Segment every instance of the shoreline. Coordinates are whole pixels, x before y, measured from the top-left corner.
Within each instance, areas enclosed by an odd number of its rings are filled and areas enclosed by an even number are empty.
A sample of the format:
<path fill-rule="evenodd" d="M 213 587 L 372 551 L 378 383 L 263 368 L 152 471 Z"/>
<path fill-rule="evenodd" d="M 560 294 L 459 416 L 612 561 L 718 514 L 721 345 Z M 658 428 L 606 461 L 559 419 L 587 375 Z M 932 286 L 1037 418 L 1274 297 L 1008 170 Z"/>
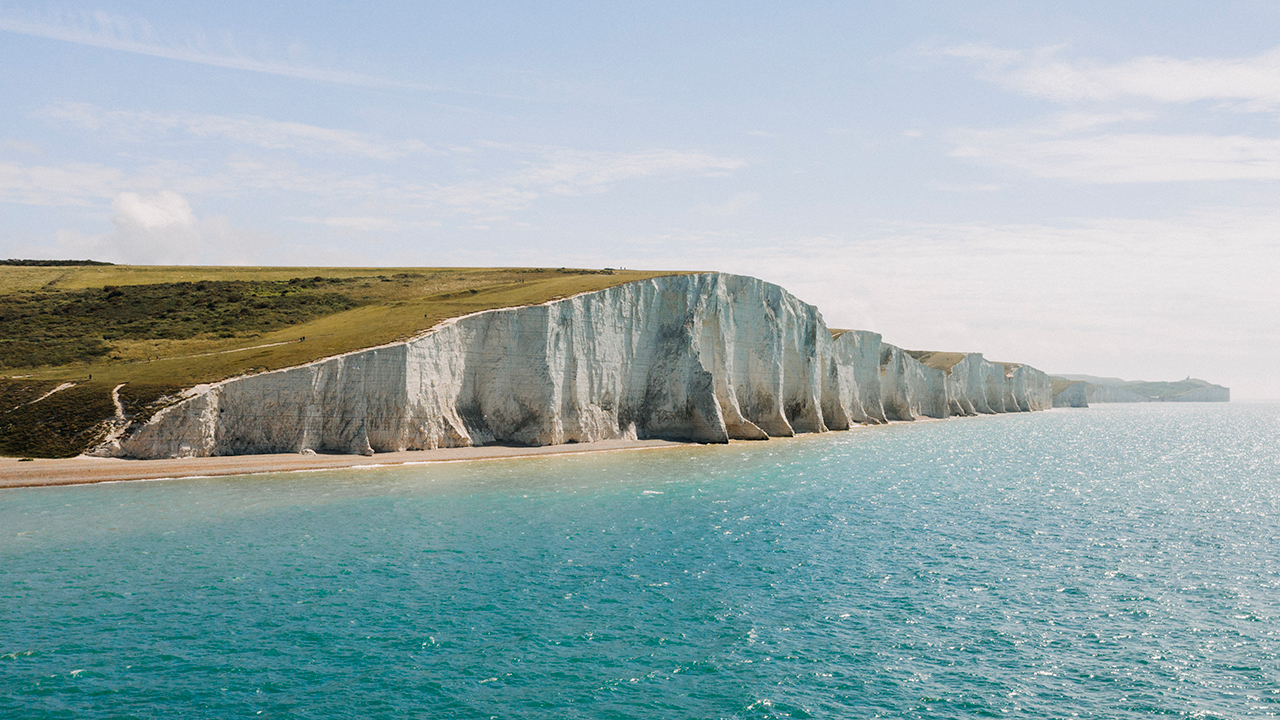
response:
<path fill-rule="evenodd" d="M 572 443 L 542 446 L 491 445 L 388 452 L 368 456 L 348 454 L 308 454 L 286 453 L 161 459 L 137 459 L 103 458 L 82 455 L 71 458 L 20 460 L 15 457 L 0 457 L 0 492 L 10 488 L 66 486 L 116 482 L 179 479 L 317 471 L 334 469 L 529 458 L 603 452 L 700 446 L 705 444 L 692 441 L 657 439 L 630 440 L 611 439 L 587 443 Z M 794 437 L 816 437 L 877 427 L 910 426 L 961 419 L 995 418 L 1018 413 L 1001 413 L 937 418 L 920 416 L 909 421 L 890 421 L 882 425 L 859 425 L 848 430 L 817 433 L 799 433 Z M 732 440 L 730 444 L 760 442 L 753 440 Z M 779 437 L 768 440 L 783 441 L 795 438 Z M 1042 412 L 1070 408 L 1051 408 Z"/>
<path fill-rule="evenodd" d="M 656 439 L 640 440 L 604 440 L 595 442 L 526 447 L 495 445 L 379 453 L 370 456 L 337 454 L 297 454 L 293 453 L 143 460 L 79 456 L 73 458 L 21 460 L 14 458 L 0 458 L 0 490 L 12 488 L 64 486 L 126 481 L 176 479 L 326 470 L 333 469 L 525 458 L 629 450 L 687 447 L 698 443 Z"/>

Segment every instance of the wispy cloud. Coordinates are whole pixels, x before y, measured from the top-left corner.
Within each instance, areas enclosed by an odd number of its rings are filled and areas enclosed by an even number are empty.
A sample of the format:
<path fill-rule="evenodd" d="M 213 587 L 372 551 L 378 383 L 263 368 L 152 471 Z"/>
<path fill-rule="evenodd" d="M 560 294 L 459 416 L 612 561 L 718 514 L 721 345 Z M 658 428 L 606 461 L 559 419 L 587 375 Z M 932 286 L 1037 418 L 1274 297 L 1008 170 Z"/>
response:
<path fill-rule="evenodd" d="M 130 187 L 129 178 L 121 169 L 90 163 L 76 163 L 57 166 L 26 166 L 0 162 L 0 202 L 53 206 L 78 205 L 87 206 L 97 204 L 103 198 L 113 197 L 124 188 Z"/>
<path fill-rule="evenodd" d="M 43 151 L 39 145 L 28 141 L 8 140 L 0 141 L 0 147 L 25 155 L 41 155 Z"/>
<path fill-rule="evenodd" d="M 762 198 L 759 192 L 742 192 L 734 195 L 724 202 L 712 204 L 701 204 L 695 207 L 695 211 L 718 217 L 735 217 L 745 209 L 757 203 Z"/>
<path fill-rule="evenodd" d="M 1272 111 L 1280 109 L 1280 48 L 1253 57 L 1180 59 L 1154 56 L 1107 63 L 1092 59 L 1066 58 L 1064 46 L 1014 50 L 982 45 L 963 45 L 940 49 L 937 54 L 977 62 L 980 76 L 1018 93 L 1072 105 L 1087 104 L 1087 112 L 1064 112 L 1029 125 L 952 132 L 953 156 L 1016 169 L 1035 177 L 1104 184 L 1280 179 L 1280 139 L 1235 130 L 1216 134 L 1204 131 L 1204 121 L 1215 112 L 1228 119 L 1227 127 L 1238 126 L 1238 111 Z M 1190 113 L 1196 114 L 1195 131 L 1182 131 L 1177 123 Z M 1208 107 L 1176 109 L 1199 101 L 1217 101 Z"/>
<path fill-rule="evenodd" d="M 406 226 L 393 217 L 367 216 L 324 217 L 308 216 L 289 218 L 294 221 L 308 224 L 321 225 L 334 228 L 364 232 L 382 231 L 389 232 L 399 231 Z"/>
<path fill-rule="evenodd" d="M 129 19 L 103 12 L 47 15 L 21 15 L 11 10 L 0 12 L 0 31 L 50 39 L 88 46 L 210 66 L 337 84 L 373 88 L 400 88 L 420 90 L 447 90 L 443 88 L 394 80 L 357 72 L 319 68 L 277 59 L 255 58 L 238 52 L 233 48 L 212 48 L 205 36 L 199 35 L 182 42 L 166 41 L 148 22 Z"/>
<path fill-rule="evenodd" d="M 721 175 L 746 166 L 745 160 L 717 156 L 698 151 L 660 150 L 632 152 L 586 152 L 555 148 L 541 149 L 542 157 L 510 176 L 508 180 L 513 185 L 529 187 L 541 187 L 552 193 L 572 195 L 600 191 L 620 181 L 651 176 L 687 174 Z"/>
<path fill-rule="evenodd" d="M 27 165 L 0 162 L 0 203 L 52 206 L 99 206 L 123 192 L 144 193 L 167 189 L 192 197 L 205 196 L 232 197 L 270 193 L 305 201 L 364 200 L 374 199 L 403 204 L 426 205 L 423 198 L 429 187 L 421 184 L 398 183 L 381 175 L 344 173 L 303 167 L 294 162 L 245 159 L 234 159 L 213 170 L 177 162 L 164 162 L 131 170 L 94 163 L 73 163 L 42 165 Z"/>
<path fill-rule="evenodd" d="M 242 160 L 227 164 L 227 171 L 186 186 L 193 193 L 202 187 L 208 192 L 226 192 L 234 188 L 252 187 L 273 191 L 301 192 L 314 195 L 376 201 L 399 208 L 483 217 L 493 221 L 527 208 L 546 195 L 574 196 L 605 192 L 621 182 L 652 177 L 719 176 L 745 166 L 745 161 L 694 151 L 583 152 L 562 148 L 517 148 L 493 144 L 482 144 L 482 149 L 499 157 L 491 159 L 494 165 L 516 165 L 514 169 L 493 172 L 489 177 L 474 180 L 428 183 L 398 182 L 376 175 L 343 176 L 332 173 L 311 171 L 289 163 Z M 521 158 L 513 163 L 511 154 Z"/>
<path fill-rule="evenodd" d="M 994 192 L 1003 189 L 1002 185 L 986 183 L 949 183 L 933 182 L 929 184 L 935 188 L 944 192 L 965 193 L 981 193 Z"/>
<path fill-rule="evenodd" d="M 1098 184 L 1246 180 L 1280 180 L 1280 139 L 1238 135 L 1218 136 L 1197 134 L 1167 135 L 1144 133 L 1110 133 L 1063 136 L 1016 129 L 965 132 L 951 155 L 1015 168 L 1034 176 Z"/>
<path fill-rule="evenodd" d="M 718 156 L 698 151 L 660 150 L 628 152 L 591 152 L 551 147 L 522 148 L 493 144 L 483 144 L 484 149 L 535 157 L 518 162 L 518 169 L 487 180 L 435 185 L 424 189 L 418 197 L 429 204 L 446 207 L 458 212 L 500 219 L 503 214 L 524 209 L 545 195 L 575 196 L 605 192 L 620 182 L 650 177 L 705 176 L 721 176 L 746 166 L 745 160 Z"/>
<path fill-rule="evenodd" d="M 311 167 L 287 156 L 251 157 L 237 155 L 215 167 L 167 160 L 129 170 L 94 164 L 76 164 L 35 166 L 0 162 L 0 202 L 42 205 L 100 205 L 124 192 L 140 193 L 166 189 L 191 197 L 269 195 L 298 205 L 344 203 L 372 209 L 377 215 L 351 214 L 329 215 L 299 214 L 294 220 L 357 230 L 402 229 L 464 217 L 464 223 L 504 221 L 549 195 L 573 196 L 605 192 L 626 181 L 659 177 L 720 176 L 747 165 L 743 160 L 697 151 L 667 150 L 624 152 L 590 152 L 559 148 L 515 148 L 489 144 L 468 157 L 467 161 L 490 169 L 475 179 L 457 179 L 477 174 L 474 166 L 448 171 L 453 178 L 434 182 L 407 180 L 401 174 L 344 172 L 340 169 Z M 353 151 L 380 152 L 378 145 L 356 144 Z M 342 142 L 372 143 L 364 138 L 338 138 Z M 287 135 L 280 142 L 294 142 L 298 135 Z M 740 206 L 754 198 L 737 198 Z"/>
<path fill-rule="evenodd" d="M 512 186 L 502 181 L 479 181 L 453 184 L 442 184 L 422 189 L 415 193 L 410 193 L 408 197 L 432 206 L 472 215 L 495 216 L 528 208 L 541 194 L 537 190 Z"/>
<path fill-rule="evenodd" d="M 253 116 L 229 116 L 187 113 L 183 112 L 163 113 L 123 110 L 107 110 L 93 105 L 78 103 L 57 103 L 38 112 L 37 117 L 69 124 L 88 130 L 106 132 L 116 136 L 151 142 L 161 133 L 180 133 L 199 139 L 218 138 L 263 148 L 289 150 L 312 154 L 350 155 L 383 160 L 392 160 L 414 153 L 434 151 L 430 146 L 418 140 L 392 141 L 370 134 Z"/>
<path fill-rule="evenodd" d="M 1163 103 L 1187 103 L 1205 100 L 1239 101 L 1248 109 L 1274 109 L 1280 106 L 1280 47 L 1252 57 L 1234 58 L 1196 58 L 1184 59 L 1162 56 L 1147 56 L 1111 63 L 1090 59 L 1070 59 L 1062 57 L 1066 48 L 1059 46 L 1022 50 L 1013 50 L 978 44 L 943 47 L 937 54 L 977 62 L 981 68 L 981 76 L 1017 92 L 1060 102 L 1099 101 L 1138 98 Z"/>

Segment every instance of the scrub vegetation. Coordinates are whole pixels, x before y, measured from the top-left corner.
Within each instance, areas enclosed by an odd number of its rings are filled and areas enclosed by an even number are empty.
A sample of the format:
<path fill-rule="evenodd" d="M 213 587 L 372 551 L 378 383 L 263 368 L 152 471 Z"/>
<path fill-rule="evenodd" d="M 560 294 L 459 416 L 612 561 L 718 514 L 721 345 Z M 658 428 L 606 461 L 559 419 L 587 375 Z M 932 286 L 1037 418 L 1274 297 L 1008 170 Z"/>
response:
<path fill-rule="evenodd" d="M 315 278 L 284 281 L 207 281 L 126 286 L 106 285 L 99 289 L 71 291 L 44 290 L 0 296 L 0 322 L 6 331 L 0 339 L 0 368 L 51 366 L 96 359 L 113 351 L 113 343 L 135 340 L 187 340 L 198 337 L 225 338 L 258 334 L 356 307 L 361 302 L 332 286 L 350 284 L 352 280 Z"/>
<path fill-rule="evenodd" d="M 98 440 L 105 422 L 116 414 L 110 392 L 122 384 L 119 395 L 127 417 L 142 420 L 174 400 L 183 389 L 240 375 L 299 365 L 333 355 L 414 337 L 445 319 L 489 309 L 534 304 L 670 273 L 611 270 L 476 268 L 324 268 L 182 267 L 47 264 L 16 264 L 0 264 L 0 454 L 45 457 L 73 456 Z M 45 392 L 73 383 L 42 399 Z"/>
<path fill-rule="evenodd" d="M 927 366 L 941 370 L 949 374 L 954 366 L 964 359 L 965 353 L 934 351 L 919 351 L 907 350 L 908 354 L 921 363 Z"/>

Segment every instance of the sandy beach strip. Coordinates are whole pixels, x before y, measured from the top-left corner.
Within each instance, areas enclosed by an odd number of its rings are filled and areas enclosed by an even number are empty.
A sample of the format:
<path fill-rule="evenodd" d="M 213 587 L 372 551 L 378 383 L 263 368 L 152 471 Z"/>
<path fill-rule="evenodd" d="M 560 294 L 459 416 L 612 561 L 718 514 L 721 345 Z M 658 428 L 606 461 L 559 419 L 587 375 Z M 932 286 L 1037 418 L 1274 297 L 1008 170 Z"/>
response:
<path fill-rule="evenodd" d="M 22 461 L 16 458 L 0 458 L 0 489 L 9 488 L 71 485 L 118 481 L 256 474 L 341 468 L 518 458 L 623 450 L 687 446 L 691 443 L 665 440 L 605 440 L 597 442 L 532 447 L 491 445 L 487 446 L 379 453 L 370 456 L 329 454 L 275 454 L 148 460 L 135 460 L 83 457 Z"/>

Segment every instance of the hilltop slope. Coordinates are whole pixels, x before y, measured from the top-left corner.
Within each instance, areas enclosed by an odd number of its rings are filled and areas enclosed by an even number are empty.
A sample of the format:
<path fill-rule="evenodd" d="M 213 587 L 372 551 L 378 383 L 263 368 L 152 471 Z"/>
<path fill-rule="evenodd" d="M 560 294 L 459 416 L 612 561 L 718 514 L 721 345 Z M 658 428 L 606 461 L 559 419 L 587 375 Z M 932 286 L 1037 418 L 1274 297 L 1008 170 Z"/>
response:
<path fill-rule="evenodd" d="M 1063 375 L 1058 377 L 1070 382 L 1084 382 L 1088 403 L 1141 402 L 1230 402 L 1230 388 L 1189 377 L 1181 381 L 1127 381 L 1117 378 L 1082 375 Z"/>

